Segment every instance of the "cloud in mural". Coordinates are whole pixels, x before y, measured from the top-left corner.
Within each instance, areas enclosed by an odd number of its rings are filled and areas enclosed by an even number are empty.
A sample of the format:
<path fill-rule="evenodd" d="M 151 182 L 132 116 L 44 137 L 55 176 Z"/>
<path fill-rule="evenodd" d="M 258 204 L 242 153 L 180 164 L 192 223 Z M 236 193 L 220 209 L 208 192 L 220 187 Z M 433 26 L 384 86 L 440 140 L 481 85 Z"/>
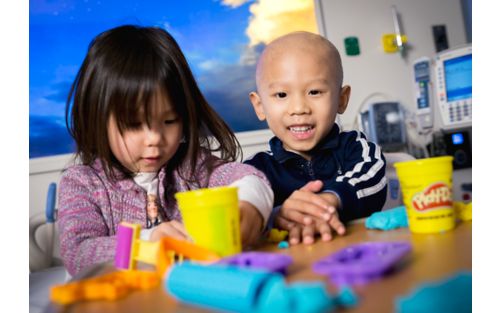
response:
<path fill-rule="evenodd" d="M 170 23 L 166 22 L 161 22 L 160 25 L 176 39 L 177 42 L 179 39 L 184 37 L 182 32 L 174 28 Z"/>
<path fill-rule="evenodd" d="M 249 25 L 246 31 L 247 36 L 250 38 L 250 45 L 256 45 L 260 43 L 266 44 L 278 37 L 291 32 L 298 31 L 308 31 L 318 33 L 317 25 L 314 14 L 314 7 L 313 0 L 262 0 L 254 2 L 250 7 L 251 15 Z"/>
<path fill-rule="evenodd" d="M 314 0 L 257 0 L 249 8 L 251 14 L 249 24 L 246 30 L 246 33 L 250 40 L 250 45 L 253 46 L 262 43 L 266 44 L 278 37 L 291 32 L 298 31 L 308 31 L 318 33 L 318 30 L 314 14 Z M 222 3 L 233 8 L 239 7 L 250 0 L 223 0 Z"/>
<path fill-rule="evenodd" d="M 235 8 L 240 6 L 247 2 L 251 1 L 249 0 L 223 0 L 222 3 L 227 6 L 229 6 L 233 8 Z"/>
<path fill-rule="evenodd" d="M 206 71 L 212 71 L 216 69 L 221 66 L 221 64 L 218 60 L 212 59 L 208 60 L 206 60 L 199 63 L 198 66 L 202 69 Z"/>

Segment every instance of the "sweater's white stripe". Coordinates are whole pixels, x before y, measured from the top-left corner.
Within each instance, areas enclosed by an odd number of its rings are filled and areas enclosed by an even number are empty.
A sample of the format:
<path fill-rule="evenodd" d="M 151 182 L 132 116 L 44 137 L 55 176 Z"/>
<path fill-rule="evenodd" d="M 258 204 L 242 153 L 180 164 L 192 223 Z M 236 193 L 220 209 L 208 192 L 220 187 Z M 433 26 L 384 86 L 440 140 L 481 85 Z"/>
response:
<path fill-rule="evenodd" d="M 351 185 L 354 186 L 358 183 L 363 181 L 367 181 L 375 176 L 377 172 L 383 168 L 384 163 L 381 157 L 381 151 L 380 147 L 376 144 L 375 155 L 375 159 L 377 159 L 377 161 L 366 173 L 361 176 L 357 178 L 352 178 L 347 182 Z"/>
<path fill-rule="evenodd" d="M 384 188 L 387 183 L 386 177 L 384 176 L 376 185 L 357 191 L 356 196 L 357 194 L 358 199 L 369 196 L 375 194 Z"/>
<path fill-rule="evenodd" d="M 357 136 L 356 141 L 359 141 L 362 146 L 362 156 L 363 160 L 359 162 L 354 166 L 352 170 L 345 173 L 345 174 L 338 177 L 336 179 L 337 182 L 341 182 L 345 177 L 349 178 L 353 176 L 356 173 L 360 172 L 364 164 L 368 162 L 371 162 L 371 158 L 369 156 L 369 147 L 367 142 L 366 139 L 362 138 L 360 133 L 361 132 L 357 131 Z"/>

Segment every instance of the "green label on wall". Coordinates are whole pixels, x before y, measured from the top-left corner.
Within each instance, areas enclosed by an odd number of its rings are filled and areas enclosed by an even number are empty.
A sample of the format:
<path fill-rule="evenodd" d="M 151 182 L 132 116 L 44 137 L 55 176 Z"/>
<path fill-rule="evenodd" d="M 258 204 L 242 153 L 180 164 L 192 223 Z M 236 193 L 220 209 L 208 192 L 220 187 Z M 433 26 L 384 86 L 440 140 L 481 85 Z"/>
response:
<path fill-rule="evenodd" d="M 345 47 L 346 51 L 346 54 L 349 56 L 355 56 L 360 54 L 359 42 L 357 37 L 346 37 L 344 40 Z"/>

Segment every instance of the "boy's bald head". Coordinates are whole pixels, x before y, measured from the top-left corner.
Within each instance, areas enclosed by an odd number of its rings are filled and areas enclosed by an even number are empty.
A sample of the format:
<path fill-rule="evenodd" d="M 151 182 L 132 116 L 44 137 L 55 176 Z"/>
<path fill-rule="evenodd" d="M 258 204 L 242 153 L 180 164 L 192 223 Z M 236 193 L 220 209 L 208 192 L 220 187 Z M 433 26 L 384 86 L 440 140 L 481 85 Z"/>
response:
<path fill-rule="evenodd" d="M 343 114 L 347 106 L 350 95 L 350 85 L 342 86 L 342 68 L 340 56 L 334 45 L 324 38 L 318 35 L 306 32 L 294 32 L 279 38 L 270 43 L 263 52 L 258 62 L 256 75 L 257 91 L 250 92 L 249 97 L 257 116 L 261 121 L 266 120 L 269 127 L 277 138 L 281 140 L 284 149 L 298 154 L 309 160 L 315 147 L 330 133 L 334 125 L 337 114 Z"/>
<path fill-rule="evenodd" d="M 322 61 L 324 65 L 329 67 L 332 72 L 339 87 L 339 89 L 342 85 L 343 79 L 343 70 L 340 55 L 336 47 L 327 39 L 319 35 L 309 32 L 302 31 L 298 32 L 293 32 L 276 39 L 266 46 L 258 61 L 256 71 L 256 80 L 257 88 L 259 88 L 265 69 L 271 63 L 279 59 L 285 53 L 291 53 L 298 52 L 305 53 Z"/>

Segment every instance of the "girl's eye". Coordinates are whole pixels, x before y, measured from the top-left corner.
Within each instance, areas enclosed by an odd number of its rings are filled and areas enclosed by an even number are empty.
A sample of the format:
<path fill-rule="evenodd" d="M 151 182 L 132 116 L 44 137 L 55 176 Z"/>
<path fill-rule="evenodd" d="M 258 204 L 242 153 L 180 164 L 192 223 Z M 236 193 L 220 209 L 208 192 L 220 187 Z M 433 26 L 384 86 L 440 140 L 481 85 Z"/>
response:
<path fill-rule="evenodd" d="M 277 92 L 275 95 L 275 97 L 279 99 L 283 99 L 287 97 L 287 93 L 285 92 Z"/>
<path fill-rule="evenodd" d="M 309 94 L 314 96 L 316 95 L 320 95 L 322 92 L 319 90 L 313 90 L 309 91 Z"/>
<path fill-rule="evenodd" d="M 142 127 L 142 123 L 140 122 L 133 122 L 129 124 L 130 129 L 140 129 Z"/>
<path fill-rule="evenodd" d="M 178 119 L 176 118 L 172 119 L 168 119 L 164 121 L 165 122 L 163 123 L 168 125 L 176 123 Z"/>

